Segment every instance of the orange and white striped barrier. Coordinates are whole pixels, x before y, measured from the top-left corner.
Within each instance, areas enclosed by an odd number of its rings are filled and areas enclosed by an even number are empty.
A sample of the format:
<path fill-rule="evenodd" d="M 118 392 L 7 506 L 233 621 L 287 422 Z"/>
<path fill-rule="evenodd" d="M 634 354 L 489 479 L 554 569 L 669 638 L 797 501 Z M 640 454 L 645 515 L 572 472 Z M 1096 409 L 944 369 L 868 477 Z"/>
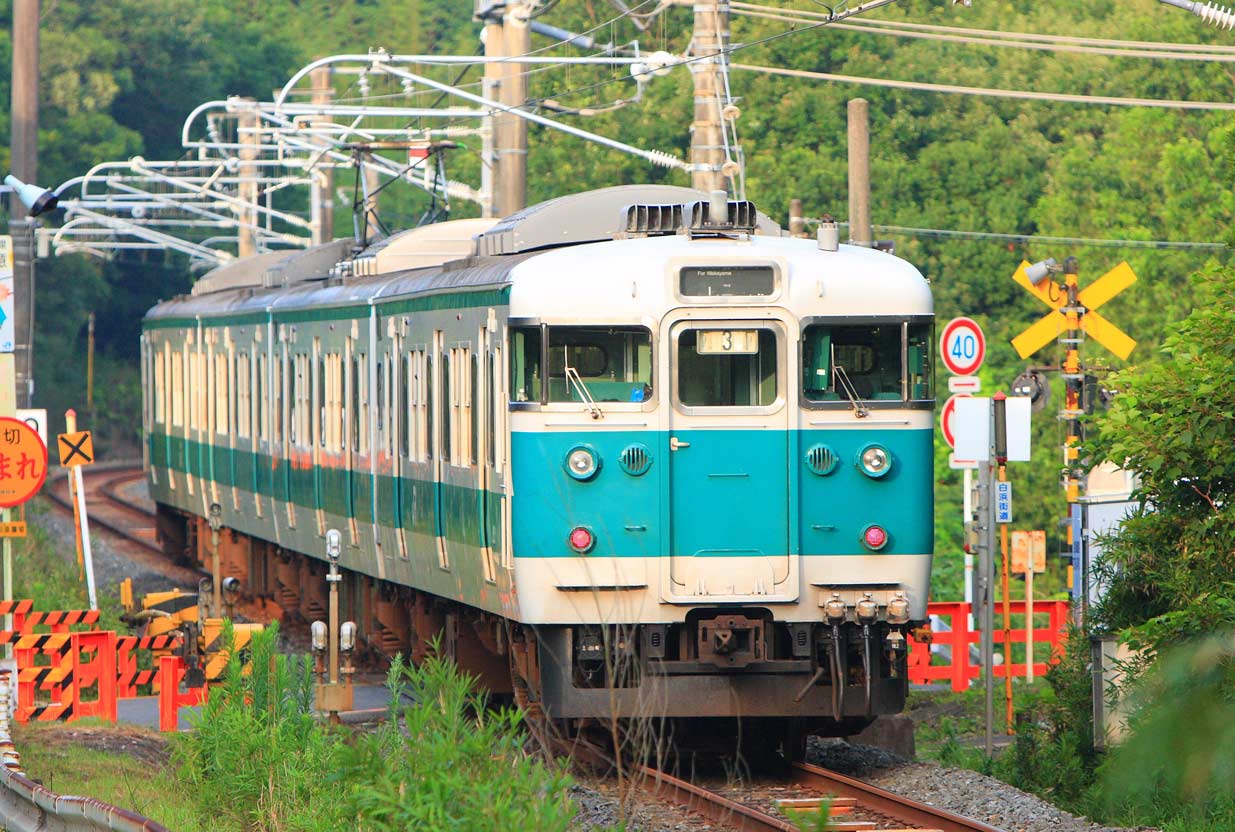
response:
<path fill-rule="evenodd" d="M 116 670 L 116 634 L 110 630 L 74 633 L 33 635 L 24 636 L 17 643 L 17 649 L 25 650 L 28 656 L 43 654 L 51 657 L 51 665 L 18 664 L 18 698 L 16 718 L 19 722 L 40 721 L 73 721 L 88 717 L 95 717 L 112 722 L 117 721 Z M 38 693 L 49 694 L 50 701 L 38 702 Z"/>
<path fill-rule="evenodd" d="M 117 638 L 117 698 L 132 698 L 138 696 L 137 687 L 151 684 L 153 693 L 160 693 L 160 674 L 157 664 L 160 654 L 177 649 L 183 643 L 179 637 L 170 635 L 159 635 L 146 637 L 122 636 Z M 153 651 L 152 666 L 148 668 L 139 667 L 139 651 Z"/>
<path fill-rule="evenodd" d="M 177 730 L 180 707 L 204 704 L 208 699 L 208 687 L 188 688 L 184 693 L 180 693 L 180 685 L 186 673 L 184 661 L 180 656 L 160 656 L 159 663 L 159 730 L 163 732 L 173 732 Z"/>

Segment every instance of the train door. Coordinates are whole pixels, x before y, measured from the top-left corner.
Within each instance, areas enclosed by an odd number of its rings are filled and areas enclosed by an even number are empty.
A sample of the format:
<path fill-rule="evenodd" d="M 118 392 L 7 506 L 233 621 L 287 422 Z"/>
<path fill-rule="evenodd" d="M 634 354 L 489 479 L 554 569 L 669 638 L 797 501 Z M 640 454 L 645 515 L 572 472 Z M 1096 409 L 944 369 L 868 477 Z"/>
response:
<path fill-rule="evenodd" d="M 476 394 L 473 398 L 474 425 L 474 446 L 477 450 L 476 464 L 479 476 L 478 491 L 481 543 L 485 581 L 497 582 L 496 559 L 501 547 L 500 505 L 495 498 L 500 489 L 500 475 L 498 467 L 496 416 L 499 406 L 495 377 L 499 365 L 495 342 L 495 313 L 490 309 L 488 324 L 481 331 L 477 342 L 476 365 L 473 377 Z"/>
<path fill-rule="evenodd" d="M 663 586 L 666 600 L 736 602 L 759 600 L 787 601 L 797 599 L 796 570 L 791 569 L 788 508 L 789 504 L 788 331 L 784 323 L 769 320 L 719 319 L 669 323 L 663 340 L 669 349 L 670 423 L 662 458 L 669 460 L 669 564 Z"/>

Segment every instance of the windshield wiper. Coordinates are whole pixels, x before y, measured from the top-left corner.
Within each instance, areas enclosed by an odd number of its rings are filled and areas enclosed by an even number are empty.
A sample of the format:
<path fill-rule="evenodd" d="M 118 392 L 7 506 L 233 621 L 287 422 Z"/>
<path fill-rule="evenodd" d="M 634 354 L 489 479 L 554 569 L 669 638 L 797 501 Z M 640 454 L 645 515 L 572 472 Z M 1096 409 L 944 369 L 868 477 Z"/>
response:
<path fill-rule="evenodd" d="M 837 387 L 838 380 L 840 389 L 849 400 L 853 407 L 856 418 L 864 418 L 869 415 L 869 411 L 859 400 L 856 389 L 852 383 L 843 367 L 835 359 L 835 346 L 833 343 L 831 353 L 833 372 L 833 387 Z"/>
<path fill-rule="evenodd" d="M 569 364 L 569 347 L 564 347 L 564 373 L 569 385 L 573 385 L 578 392 L 586 408 L 593 419 L 599 420 L 603 415 L 586 385 L 582 380 L 577 370 Z"/>

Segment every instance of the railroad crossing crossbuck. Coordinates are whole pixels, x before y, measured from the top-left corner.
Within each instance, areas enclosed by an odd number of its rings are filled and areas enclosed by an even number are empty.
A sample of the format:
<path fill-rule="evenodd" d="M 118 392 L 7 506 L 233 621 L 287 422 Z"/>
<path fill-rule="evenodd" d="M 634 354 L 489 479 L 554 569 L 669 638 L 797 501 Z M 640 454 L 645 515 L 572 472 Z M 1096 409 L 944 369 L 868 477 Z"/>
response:
<path fill-rule="evenodd" d="M 1126 360 L 1137 343 L 1119 328 L 1095 311 L 1138 279 L 1127 262 L 1122 262 L 1079 292 L 1077 298 L 1084 311 L 1078 316 L 1081 329 L 1121 359 Z M 1068 293 L 1049 279 L 1036 285 L 1025 275 L 1030 263 L 1022 261 L 1012 278 L 1053 310 L 1011 341 L 1022 360 L 1056 339 L 1065 331 L 1076 328 L 1061 310 L 1068 306 Z"/>

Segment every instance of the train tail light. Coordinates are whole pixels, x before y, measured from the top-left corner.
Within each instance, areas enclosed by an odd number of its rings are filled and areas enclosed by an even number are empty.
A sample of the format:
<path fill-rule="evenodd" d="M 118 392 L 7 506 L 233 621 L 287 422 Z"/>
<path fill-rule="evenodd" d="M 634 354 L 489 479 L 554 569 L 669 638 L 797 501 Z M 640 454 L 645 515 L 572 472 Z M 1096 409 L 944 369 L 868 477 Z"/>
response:
<path fill-rule="evenodd" d="M 591 550 L 595 543 L 595 537 L 587 527 L 579 526 L 572 529 L 568 537 L 569 544 L 574 551 L 581 553 L 585 553 Z"/>
<path fill-rule="evenodd" d="M 875 551 L 882 550 L 888 541 L 888 534 L 881 526 L 875 525 L 870 525 L 863 531 L 862 538 L 863 544 L 869 549 Z"/>

